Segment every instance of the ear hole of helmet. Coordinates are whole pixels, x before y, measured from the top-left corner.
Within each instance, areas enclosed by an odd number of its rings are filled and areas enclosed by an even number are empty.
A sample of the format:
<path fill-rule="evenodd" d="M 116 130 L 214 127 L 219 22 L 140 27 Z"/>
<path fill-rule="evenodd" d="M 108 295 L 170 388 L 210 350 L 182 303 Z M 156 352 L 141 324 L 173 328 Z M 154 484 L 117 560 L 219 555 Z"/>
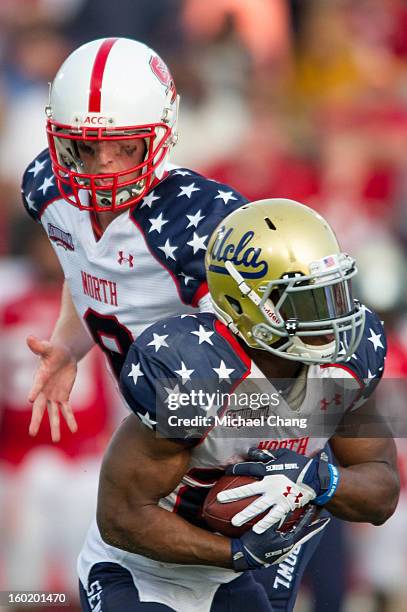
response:
<path fill-rule="evenodd" d="M 227 295 L 225 295 L 225 297 L 227 301 L 233 310 L 235 314 L 239 315 L 243 314 L 243 310 L 241 306 L 240 302 L 231 296 Z"/>

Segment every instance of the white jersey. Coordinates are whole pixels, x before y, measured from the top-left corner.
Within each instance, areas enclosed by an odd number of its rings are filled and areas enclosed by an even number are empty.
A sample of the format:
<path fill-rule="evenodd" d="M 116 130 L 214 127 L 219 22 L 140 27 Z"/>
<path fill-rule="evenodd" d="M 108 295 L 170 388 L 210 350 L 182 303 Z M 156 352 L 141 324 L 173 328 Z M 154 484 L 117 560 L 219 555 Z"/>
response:
<path fill-rule="evenodd" d="M 125 356 L 133 340 L 151 323 L 174 314 L 190 312 L 208 292 L 205 279 L 204 258 L 208 238 L 222 218 L 247 201 L 227 186 L 208 179 L 190 170 L 173 168 L 136 206 L 124 211 L 113 220 L 99 238 L 95 233 L 92 213 L 77 208 L 63 200 L 56 186 L 47 149 L 37 157 L 24 174 L 22 189 L 24 205 L 31 216 L 43 225 L 59 259 L 77 311 L 95 341 L 105 352 L 117 377 Z"/>
<path fill-rule="evenodd" d="M 285 389 L 280 388 L 284 381 L 269 380 L 250 358 L 235 337 L 213 314 L 184 315 L 159 322 L 147 329 L 131 347 L 121 373 L 121 387 L 128 404 L 144 425 L 192 449 L 188 470 L 174 491 L 159 502 L 161 507 L 177 513 L 190 522 L 202 528 L 208 528 L 201 516 L 202 503 L 208 491 L 222 474 L 227 465 L 245 460 L 249 448 L 253 446 L 270 450 L 285 447 L 309 457 L 323 448 L 334 433 L 338 423 L 349 410 L 359 409 L 376 386 L 382 374 L 386 346 L 383 328 L 375 315 L 367 310 L 364 336 L 356 352 L 345 364 L 304 366 L 299 376 Z M 94 522 L 79 559 L 79 575 L 84 585 L 92 564 L 104 561 L 116 562 L 131 571 L 142 601 L 158 601 L 183 612 L 187 610 L 209 611 L 217 585 L 236 578 L 236 573 L 227 569 L 204 566 L 199 567 L 162 563 L 112 547 L 104 543 Z M 181 400 L 181 393 L 187 394 L 188 401 Z"/>

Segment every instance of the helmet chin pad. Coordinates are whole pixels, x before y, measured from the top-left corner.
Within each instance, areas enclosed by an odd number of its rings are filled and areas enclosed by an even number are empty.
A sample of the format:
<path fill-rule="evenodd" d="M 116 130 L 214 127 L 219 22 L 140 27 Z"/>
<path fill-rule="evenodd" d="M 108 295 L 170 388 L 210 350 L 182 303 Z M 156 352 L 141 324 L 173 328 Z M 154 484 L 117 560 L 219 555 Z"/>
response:
<path fill-rule="evenodd" d="M 119 206 L 123 205 L 131 198 L 143 193 L 146 181 L 143 179 L 139 181 L 121 188 L 118 188 L 116 192 L 116 201 Z M 105 208 L 110 210 L 112 206 L 112 190 L 96 190 L 94 195 L 98 208 Z"/>
<path fill-rule="evenodd" d="M 319 345 L 313 345 L 305 343 L 300 337 L 294 336 L 291 340 L 291 344 L 286 348 L 285 352 L 290 355 L 296 356 L 300 362 L 303 358 L 318 363 L 327 359 L 331 359 L 335 355 L 336 344 L 335 340 L 325 344 Z"/>

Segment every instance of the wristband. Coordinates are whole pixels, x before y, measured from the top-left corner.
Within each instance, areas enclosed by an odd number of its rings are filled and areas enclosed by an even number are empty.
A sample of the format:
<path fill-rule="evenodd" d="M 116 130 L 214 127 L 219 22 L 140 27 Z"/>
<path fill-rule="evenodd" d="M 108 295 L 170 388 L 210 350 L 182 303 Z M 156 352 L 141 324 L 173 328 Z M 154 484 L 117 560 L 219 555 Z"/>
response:
<path fill-rule="evenodd" d="M 332 464 L 328 463 L 329 477 L 330 475 L 329 485 L 326 491 L 322 494 L 315 498 L 313 501 L 316 505 L 324 505 L 329 502 L 335 493 L 340 481 L 340 474 L 338 468 Z"/>

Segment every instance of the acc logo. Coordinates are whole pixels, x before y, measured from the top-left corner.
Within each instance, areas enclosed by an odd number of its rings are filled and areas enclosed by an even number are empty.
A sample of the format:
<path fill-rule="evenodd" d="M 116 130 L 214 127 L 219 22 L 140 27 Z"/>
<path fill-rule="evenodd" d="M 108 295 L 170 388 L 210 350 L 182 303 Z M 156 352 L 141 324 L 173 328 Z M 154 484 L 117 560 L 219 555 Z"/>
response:
<path fill-rule="evenodd" d="M 217 238 L 212 247 L 211 256 L 214 261 L 223 262 L 229 261 L 238 266 L 242 265 L 247 268 L 251 268 L 253 271 L 239 271 L 244 278 L 261 278 L 268 272 L 268 263 L 263 259 L 261 259 L 261 248 L 256 248 L 249 246 L 254 236 L 254 231 L 248 231 L 242 236 L 237 244 L 230 240 L 234 228 L 230 228 L 224 235 L 224 226 L 219 231 Z M 213 263 L 209 267 L 210 270 L 221 274 L 228 274 L 227 270 L 222 266 L 218 266 Z"/>
<path fill-rule="evenodd" d="M 97 113 L 89 113 L 85 116 L 78 114 L 73 117 L 73 123 L 79 126 L 103 127 L 108 126 L 113 127 L 115 123 L 114 117 L 110 116 L 104 116 Z"/>
<path fill-rule="evenodd" d="M 166 93 L 171 92 L 171 102 L 174 102 L 176 95 L 176 91 L 174 82 L 168 68 L 164 62 L 163 62 L 159 56 L 153 55 L 150 59 L 149 64 L 152 71 L 162 85 L 166 86 Z"/>

